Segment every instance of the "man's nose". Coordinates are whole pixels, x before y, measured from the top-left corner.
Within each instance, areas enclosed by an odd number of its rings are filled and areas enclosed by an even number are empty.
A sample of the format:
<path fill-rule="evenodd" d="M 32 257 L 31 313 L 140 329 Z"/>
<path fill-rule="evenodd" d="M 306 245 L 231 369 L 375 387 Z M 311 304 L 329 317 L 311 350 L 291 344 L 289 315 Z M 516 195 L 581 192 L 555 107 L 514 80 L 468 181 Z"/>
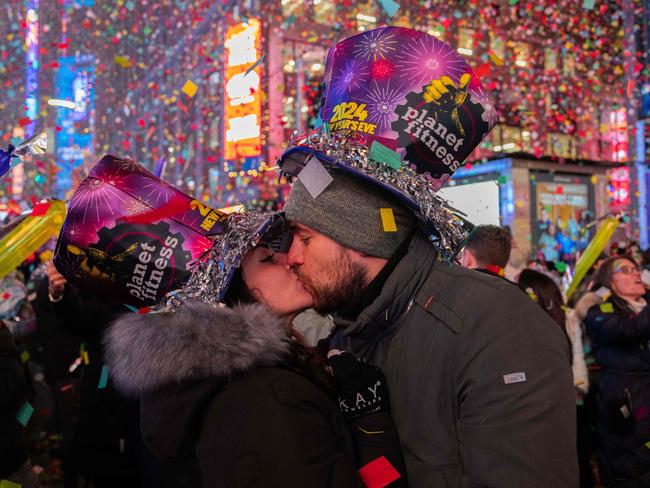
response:
<path fill-rule="evenodd" d="M 287 263 L 290 267 L 299 266 L 303 264 L 303 254 L 301 248 L 302 244 L 299 239 L 294 237 L 293 241 L 289 250 L 287 257 Z"/>

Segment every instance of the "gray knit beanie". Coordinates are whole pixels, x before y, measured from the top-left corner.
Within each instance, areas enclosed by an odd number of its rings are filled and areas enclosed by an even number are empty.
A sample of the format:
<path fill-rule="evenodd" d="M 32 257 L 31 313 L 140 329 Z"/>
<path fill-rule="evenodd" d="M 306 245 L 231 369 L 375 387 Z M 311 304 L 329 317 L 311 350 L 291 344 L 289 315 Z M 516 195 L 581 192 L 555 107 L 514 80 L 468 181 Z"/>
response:
<path fill-rule="evenodd" d="M 388 259 L 395 253 L 404 240 L 410 236 L 417 225 L 415 216 L 404 206 L 398 203 L 381 189 L 345 173 L 331 171 L 333 181 L 314 199 L 299 178 L 295 180 L 284 210 L 288 220 L 305 225 L 329 237 L 345 247 L 373 256 Z M 391 209 L 397 231 L 386 231 L 380 209 Z"/>

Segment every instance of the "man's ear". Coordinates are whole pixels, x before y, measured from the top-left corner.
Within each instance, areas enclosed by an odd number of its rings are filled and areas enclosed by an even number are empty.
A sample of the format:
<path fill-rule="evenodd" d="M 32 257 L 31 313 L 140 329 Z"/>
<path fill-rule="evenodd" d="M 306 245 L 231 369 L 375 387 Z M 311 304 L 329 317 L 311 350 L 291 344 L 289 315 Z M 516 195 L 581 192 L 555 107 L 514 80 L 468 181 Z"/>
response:
<path fill-rule="evenodd" d="M 478 264 L 476 259 L 473 253 L 469 248 L 465 248 L 463 251 L 463 256 L 461 261 L 463 266 L 472 269 L 476 268 Z"/>

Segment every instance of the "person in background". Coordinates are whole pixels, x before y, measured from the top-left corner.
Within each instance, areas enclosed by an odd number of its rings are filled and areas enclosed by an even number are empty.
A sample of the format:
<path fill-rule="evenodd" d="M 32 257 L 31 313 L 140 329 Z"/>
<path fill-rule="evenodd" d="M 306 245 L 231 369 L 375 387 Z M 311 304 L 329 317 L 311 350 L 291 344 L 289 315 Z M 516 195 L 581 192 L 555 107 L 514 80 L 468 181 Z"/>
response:
<path fill-rule="evenodd" d="M 642 251 L 643 267 L 644 270 L 650 270 L 650 247 Z"/>
<path fill-rule="evenodd" d="M 50 261 L 47 268 L 49 305 L 60 327 L 83 342 L 79 356 L 71 369 L 82 368 L 78 417 L 74 427 L 69 451 L 62 462 L 66 488 L 76 488 L 79 475 L 87 478 L 95 488 L 120 486 L 126 488 L 140 486 L 140 455 L 139 414 L 138 403 L 126 399 L 115 390 L 110 381 L 100 382 L 105 363 L 101 339 L 105 327 L 116 318 L 125 308 L 122 304 L 91 294 L 69 284 Z"/>
<path fill-rule="evenodd" d="M 507 229 L 494 225 L 481 225 L 474 228 L 465 245 L 461 258 L 461 264 L 465 267 L 476 270 L 486 272 L 503 277 L 505 276 L 505 268 L 508 263 L 512 247 L 512 237 L 510 233 Z"/>
<path fill-rule="evenodd" d="M 17 417 L 27 400 L 28 386 L 25 370 L 11 332 L 4 322 L 0 319 L 0 480 L 6 480 L 17 484 L 23 488 L 39 488 L 40 484 L 38 476 L 33 469 L 23 443 L 23 429 Z M 30 417 L 22 415 L 23 423 L 28 421 Z"/>
<path fill-rule="evenodd" d="M 592 286 L 591 302 L 584 322 L 598 363 L 602 368 L 597 410 L 599 442 L 598 450 L 600 469 L 606 487 L 650 487 L 650 452 L 647 443 L 650 438 L 650 353 L 649 349 L 650 331 L 650 308 L 647 301 L 650 297 L 642 283 L 640 271 L 633 259 L 627 256 L 614 256 L 604 261 L 594 275 Z"/>
<path fill-rule="evenodd" d="M 582 337 L 583 333 L 581 323 L 575 311 L 565 306 L 562 294 L 553 279 L 543 273 L 530 269 L 524 269 L 517 280 L 519 285 L 561 328 L 567 335 L 571 345 L 572 357 L 572 366 L 576 397 L 578 431 L 577 435 L 578 455 L 580 470 L 580 487 L 593 487 L 593 474 L 590 462 L 590 451 L 591 453 L 589 426 L 584 407 L 584 400 L 589 390 L 589 380 L 587 368 L 585 361 Z"/>
<path fill-rule="evenodd" d="M 52 456 L 60 463 L 66 457 L 72 437 L 72 431 L 74 419 L 75 394 L 80 382 L 79 369 L 70 373 L 70 367 L 78 357 L 81 343 L 80 338 L 66 332 L 60 320 L 52 309 L 48 294 L 49 279 L 46 275 L 36 281 L 34 297 L 32 305 L 36 318 L 36 335 L 38 339 L 38 355 L 35 359 L 39 361 L 42 367 L 45 382 L 49 388 L 50 407 L 52 415 L 46 427 L 48 431 L 60 435 L 60 442 L 58 448 L 53 451 Z"/>
<path fill-rule="evenodd" d="M 543 230 L 538 241 L 538 248 L 545 261 L 558 261 L 560 257 L 559 250 L 560 246 L 557 241 L 556 225 L 550 222 L 547 229 Z"/>

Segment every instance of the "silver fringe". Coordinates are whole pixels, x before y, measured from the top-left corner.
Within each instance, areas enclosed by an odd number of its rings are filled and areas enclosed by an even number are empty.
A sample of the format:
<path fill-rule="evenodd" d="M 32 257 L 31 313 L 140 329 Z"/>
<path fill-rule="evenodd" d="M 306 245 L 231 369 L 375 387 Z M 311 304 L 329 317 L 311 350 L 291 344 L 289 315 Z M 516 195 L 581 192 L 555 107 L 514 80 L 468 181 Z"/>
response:
<path fill-rule="evenodd" d="M 349 134 L 341 132 L 328 133 L 321 131 L 296 137 L 292 141 L 292 146 L 305 146 L 327 156 L 340 164 L 344 164 L 376 180 L 397 190 L 419 207 L 419 212 L 413 211 L 421 222 L 423 230 L 438 252 L 440 260 L 452 260 L 460 250 L 473 228 L 473 224 L 466 220 L 461 212 L 450 206 L 446 200 L 436 194 L 444 182 L 436 180 L 427 174 L 417 173 L 414 168 L 404 162 L 401 168 L 397 170 L 385 164 L 375 162 L 369 159 L 369 148 L 361 136 L 355 133 Z M 325 168 L 337 166 L 322 160 Z M 280 168 L 281 173 L 291 177 L 298 176 L 295 174 L 288 174 Z"/>
<path fill-rule="evenodd" d="M 181 289 L 173 290 L 166 295 L 167 301 L 167 309 L 176 310 L 185 302 L 197 300 L 214 305 L 218 305 L 222 303 L 230 282 L 234 273 L 238 269 L 245 254 L 257 244 L 274 223 L 282 219 L 279 214 L 272 212 L 264 212 L 248 211 L 229 215 L 225 234 L 216 237 L 213 246 L 197 260 L 192 270 L 191 276 L 187 283 Z"/>

